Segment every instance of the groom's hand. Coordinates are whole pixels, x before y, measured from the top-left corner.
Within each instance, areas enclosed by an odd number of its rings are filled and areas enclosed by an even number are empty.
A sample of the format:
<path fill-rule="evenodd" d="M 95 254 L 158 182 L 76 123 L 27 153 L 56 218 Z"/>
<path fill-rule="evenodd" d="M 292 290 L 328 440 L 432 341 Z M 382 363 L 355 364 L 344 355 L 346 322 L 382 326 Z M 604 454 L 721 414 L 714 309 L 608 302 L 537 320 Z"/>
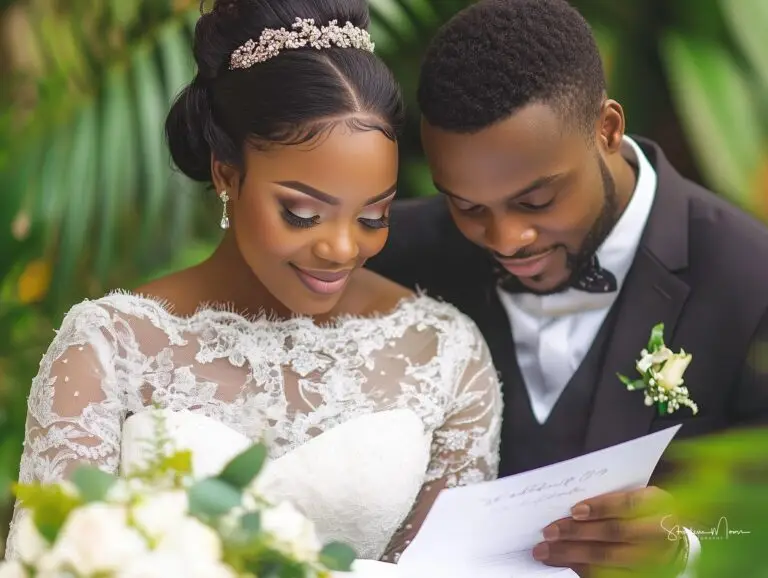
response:
<path fill-rule="evenodd" d="M 589 575 L 598 567 L 627 570 L 647 568 L 648 564 L 670 569 L 670 575 L 676 574 L 680 569 L 676 563 L 682 539 L 674 529 L 679 528 L 674 512 L 674 501 L 671 495 L 655 486 L 639 490 L 606 494 L 579 503 L 571 509 L 572 517 L 561 519 L 549 525 L 543 530 L 544 541 L 536 546 L 533 552 L 534 558 L 550 566 L 569 567 L 583 577 Z"/>

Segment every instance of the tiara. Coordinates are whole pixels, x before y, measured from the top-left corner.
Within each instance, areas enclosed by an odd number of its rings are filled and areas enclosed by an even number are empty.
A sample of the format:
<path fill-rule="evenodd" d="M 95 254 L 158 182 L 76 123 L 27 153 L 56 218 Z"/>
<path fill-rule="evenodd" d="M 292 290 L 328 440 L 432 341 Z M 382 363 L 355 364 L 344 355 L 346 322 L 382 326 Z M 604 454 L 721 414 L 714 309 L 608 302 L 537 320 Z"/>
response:
<path fill-rule="evenodd" d="M 343 48 L 355 48 L 373 52 L 374 45 L 368 32 L 348 22 L 342 27 L 337 26 L 337 20 L 331 20 L 327 26 L 316 27 L 314 19 L 302 19 L 297 17 L 292 27 L 294 31 L 289 31 L 284 28 L 263 30 L 257 44 L 252 38 L 234 51 L 230 59 L 230 70 L 237 69 L 246 69 L 256 64 L 270 59 L 276 56 L 285 49 L 297 49 L 308 45 L 316 49 L 329 48 L 333 45 Z"/>

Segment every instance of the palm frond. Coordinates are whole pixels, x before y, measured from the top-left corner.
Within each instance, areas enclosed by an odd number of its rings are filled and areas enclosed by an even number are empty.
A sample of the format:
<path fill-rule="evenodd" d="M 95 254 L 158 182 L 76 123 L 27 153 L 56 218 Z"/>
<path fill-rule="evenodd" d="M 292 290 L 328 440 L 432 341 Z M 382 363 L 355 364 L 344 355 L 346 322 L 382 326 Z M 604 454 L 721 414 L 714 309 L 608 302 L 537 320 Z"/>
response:
<path fill-rule="evenodd" d="M 136 275 L 162 264 L 170 251 L 190 238 L 193 214 L 191 200 L 197 186 L 172 170 L 162 131 L 165 114 L 181 86 L 190 80 L 194 70 L 189 48 L 196 10 L 173 11 L 172 3 L 153 0 L 114 0 L 105 3 L 73 2 L 60 11 L 52 0 L 36 0 L 30 3 L 29 21 L 34 23 L 33 49 L 41 55 L 42 71 L 36 80 L 35 102 L 17 103 L 18 117 L 5 125 L 1 138 L 15 143 L 5 163 L 0 157 L 3 182 L 13 183 L 7 191 L 35 224 L 45 225 L 47 249 L 55 257 L 54 298 L 62 303 L 76 285 L 82 291 L 84 281 L 102 286 L 109 283 L 110 265 L 118 251 L 137 265 Z M 87 279 L 89 270 L 95 271 L 95 279 Z"/>

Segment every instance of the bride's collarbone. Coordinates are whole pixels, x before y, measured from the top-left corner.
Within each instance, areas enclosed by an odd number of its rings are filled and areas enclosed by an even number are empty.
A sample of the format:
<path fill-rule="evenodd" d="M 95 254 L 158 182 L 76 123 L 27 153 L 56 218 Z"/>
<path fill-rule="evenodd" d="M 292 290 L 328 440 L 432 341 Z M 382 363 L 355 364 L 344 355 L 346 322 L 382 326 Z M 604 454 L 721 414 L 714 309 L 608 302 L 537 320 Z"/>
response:
<path fill-rule="evenodd" d="M 414 293 L 408 289 L 368 269 L 359 269 L 352 277 L 336 308 L 328 315 L 328 319 L 338 316 L 344 316 L 349 315 L 363 317 L 373 317 L 390 313 L 404 300 L 413 297 Z"/>
<path fill-rule="evenodd" d="M 348 285 L 336 306 L 327 314 L 315 316 L 314 320 L 321 324 L 333 321 L 336 317 L 375 317 L 391 313 L 405 300 L 416 297 L 412 291 L 372 271 L 365 269 L 358 269 L 352 276 Z M 237 307 L 224 298 L 203 297 L 207 292 L 198 275 L 198 268 L 192 267 L 152 281 L 136 289 L 135 294 L 152 300 L 160 304 L 167 312 L 176 317 L 188 318 L 205 309 L 225 308 L 231 312 L 237 312 Z M 249 308 L 249 310 L 267 311 L 265 302 Z M 244 312 L 240 314 L 245 318 L 251 318 L 250 314 Z"/>

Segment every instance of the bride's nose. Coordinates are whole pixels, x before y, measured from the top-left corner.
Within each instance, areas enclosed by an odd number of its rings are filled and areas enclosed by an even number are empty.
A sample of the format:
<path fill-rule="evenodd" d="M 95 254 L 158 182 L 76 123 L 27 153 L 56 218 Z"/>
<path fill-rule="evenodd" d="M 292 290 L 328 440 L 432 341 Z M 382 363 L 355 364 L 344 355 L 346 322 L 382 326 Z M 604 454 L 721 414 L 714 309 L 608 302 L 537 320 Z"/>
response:
<path fill-rule="evenodd" d="M 327 228 L 323 235 L 315 244 L 313 250 L 315 256 L 323 260 L 343 265 L 356 260 L 360 251 L 353 227 L 348 224 L 341 224 Z"/>

